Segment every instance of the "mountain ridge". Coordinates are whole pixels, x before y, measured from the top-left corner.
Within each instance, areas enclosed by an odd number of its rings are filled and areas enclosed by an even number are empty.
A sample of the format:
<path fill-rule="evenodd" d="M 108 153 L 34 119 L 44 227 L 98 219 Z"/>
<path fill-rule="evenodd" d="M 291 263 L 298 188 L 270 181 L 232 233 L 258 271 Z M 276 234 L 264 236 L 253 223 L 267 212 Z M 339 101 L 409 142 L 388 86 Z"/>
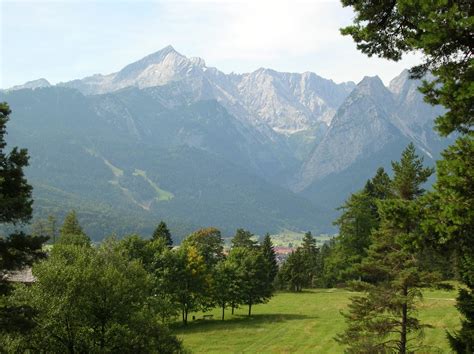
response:
<path fill-rule="evenodd" d="M 294 229 L 300 231 L 335 232 L 332 222 L 336 215 L 335 209 L 352 192 L 360 188 L 379 166 L 390 167 L 390 161 L 398 158 L 405 145 L 412 141 L 431 166 L 447 142 L 433 132 L 434 118 L 443 112 L 441 108 L 428 106 L 417 89 L 420 81 L 410 80 L 406 70 L 385 86 L 379 77 L 366 77 L 358 83 L 336 83 L 312 73 L 284 73 L 266 68 L 243 74 L 227 74 L 206 65 L 202 58 L 187 58 L 169 46 L 126 66 L 116 73 L 92 76 L 55 85 L 46 85 L 43 81 L 0 92 L 0 99 L 10 101 L 13 110 L 11 140 L 21 146 L 31 147 L 32 162 L 29 174 L 41 188 L 41 203 L 45 206 L 48 191 L 58 190 L 94 203 L 104 202 L 109 213 L 116 204 L 122 212 L 128 208 L 143 221 L 158 218 L 180 220 L 189 225 L 214 225 L 222 228 L 245 227 L 260 232 Z M 114 175 L 114 167 L 123 172 L 120 176 Z M 77 167 L 69 164 L 77 159 Z M 43 146 L 40 141 L 52 142 Z"/>

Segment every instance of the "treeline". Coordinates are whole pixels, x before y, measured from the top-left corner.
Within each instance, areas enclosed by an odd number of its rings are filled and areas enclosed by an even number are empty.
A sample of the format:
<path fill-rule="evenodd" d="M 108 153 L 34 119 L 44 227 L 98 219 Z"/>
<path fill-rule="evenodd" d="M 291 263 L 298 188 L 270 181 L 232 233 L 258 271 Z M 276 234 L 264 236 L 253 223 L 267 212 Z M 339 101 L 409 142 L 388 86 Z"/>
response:
<path fill-rule="evenodd" d="M 8 352 L 28 351 L 39 352 L 142 352 L 171 353 L 184 351 L 181 342 L 168 330 L 168 325 L 179 317 L 186 326 L 190 313 L 221 307 L 223 321 L 226 308 L 247 307 L 249 317 L 254 304 L 267 302 L 273 294 L 273 282 L 277 272 L 276 260 L 269 234 L 264 238 L 262 244 L 255 242 L 251 233 L 242 229 L 237 230 L 229 253 L 225 254 L 220 231 L 213 227 L 201 229 L 187 236 L 180 246 L 173 247 L 171 235 L 164 221 L 159 224 L 150 239 L 144 239 L 137 235 L 127 236 L 120 240 L 110 237 L 97 246 L 92 245 L 90 238 L 85 234 L 77 219 L 75 212 L 70 212 L 57 232 L 57 239 L 45 259 L 33 265 L 34 284 L 16 286 L 8 295 L 9 308 L 23 309 L 23 313 L 16 316 L 15 325 L 3 329 L 1 337 Z M 49 218 L 35 231 L 55 234 L 55 219 Z"/>
<path fill-rule="evenodd" d="M 409 217 L 411 224 L 404 231 L 413 233 L 410 227 L 416 227 L 417 237 L 413 236 L 413 252 L 420 270 L 437 272 L 439 280 L 448 280 L 457 279 L 456 265 L 458 261 L 455 253 L 450 247 L 436 248 L 429 240 L 428 230 L 422 219 L 427 200 L 424 196 L 425 192 L 420 186 L 433 174 L 433 169 L 422 167 L 422 159 L 416 155 L 414 144 L 410 144 L 403 153 L 401 161 L 393 163 L 392 179 L 382 167 L 378 169 L 374 177 L 367 181 L 363 189 L 351 195 L 339 209 L 342 213 L 334 223 L 339 229 L 339 234 L 318 248 L 315 237 L 309 232 L 304 235 L 302 245 L 292 252 L 281 266 L 277 279 L 276 287 L 300 292 L 304 288 L 323 288 L 344 287 L 354 280 L 361 280 L 370 278 L 361 271 L 360 266 L 367 257 L 374 240 L 376 231 L 380 229 L 385 218 L 392 218 L 401 222 L 403 217 Z M 401 204 L 403 200 L 411 200 L 410 210 L 397 210 L 398 215 L 393 211 L 387 216 L 383 205 Z"/>

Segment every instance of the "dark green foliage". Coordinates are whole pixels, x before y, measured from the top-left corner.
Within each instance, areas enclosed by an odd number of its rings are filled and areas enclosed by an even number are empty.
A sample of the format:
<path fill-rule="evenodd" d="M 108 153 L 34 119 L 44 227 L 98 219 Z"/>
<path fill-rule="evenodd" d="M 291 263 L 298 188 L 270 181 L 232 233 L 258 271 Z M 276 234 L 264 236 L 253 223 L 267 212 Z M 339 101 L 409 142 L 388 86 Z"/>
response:
<path fill-rule="evenodd" d="M 462 325 L 460 330 L 454 333 L 449 333 L 448 336 L 451 346 L 457 353 L 469 353 L 473 352 L 474 348 L 474 294 L 472 287 L 469 289 L 460 289 L 456 306 L 462 317 Z M 470 263 L 471 269 L 474 267 L 474 263 Z"/>
<path fill-rule="evenodd" d="M 394 173 L 394 177 L 392 183 L 394 192 L 397 197 L 407 200 L 411 200 L 416 198 L 423 194 L 425 190 L 421 187 L 434 172 L 434 168 L 427 168 L 423 167 L 423 158 L 418 159 L 416 153 L 414 144 L 410 143 L 407 148 L 403 152 L 400 162 L 392 162 L 392 168 Z"/>
<path fill-rule="evenodd" d="M 342 0 L 343 6 L 352 6 L 356 13 L 354 24 L 341 30 L 342 34 L 351 35 L 356 42 L 359 49 L 370 56 L 374 54 L 393 60 L 399 60 L 403 53 L 418 50 L 424 55 L 423 63 L 411 69 L 411 76 L 421 78 L 429 71 L 433 75 L 429 82 L 425 80 L 420 90 L 428 103 L 445 106 L 447 112 L 436 119 L 437 128 L 441 135 L 446 136 L 455 131 L 465 135 L 443 154 L 444 161 L 438 163 L 439 177 L 434 195 L 430 196 L 428 202 L 431 207 L 428 229 L 434 230 L 438 240 L 430 238 L 433 243 L 445 244 L 447 240 L 454 240 L 451 248 L 458 256 L 461 276 L 472 292 L 472 280 L 466 282 L 472 272 L 463 268 L 463 259 L 472 257 L 472 248 L 464 246 L 471 243 L 473 215 L 466 215 L 465 209 L 472 214 L 472 199 L 465 183 L 472 168 L 472 126 L 474 122 L 474 60 L 472 56 L 474 43 L 472 40 L 474 3 L 468 0 L 453 1 L 391 0 L 378 1 Z M 459 352 L 471 352 L 474 335 L 472 329 L 474 318 L 471 311 L 461 310 L 466 319 L 458 337 L 450 335 L 450 339 L 454 349 Z M 467 192 L 465 201 L 471 199 L 467 204 L 459 204 L 463 190 Z M 457 306 L 466 309 L 466 300 Z M 472 193 L 472 178 L 469 187 Z"/>
<path fill-rule="evenodd" d="M 42 250 L 42 244 L 48 239 L 44 235 L 38 236 L 30 236 L 20 231 L 15 231 L 8 236 L 0 235 L 0 336 L 5 332 L 26 331 L 32 327 L 31 315 L 35 312 L 27 306 L 11 304 L 7 297 L 12 289 L 10 284 L 6 281 L 8 273 L 31 265 L 37 260 L 44 257 Z M 10 109 L 6 103 L 0 103 L 0 226 L 9 224 L 14 226 L 27 222 L 31 219 L 33 201 L 31 197 L 32 189 L 25 178 L 23 170 L 28 164 L 29 157 L 26 149 L 19 149 L 15 147 L 8 153 L 6 149 L 6 125 L 9 120 Z"/>
<path fill-rule="evenodd" d="M 241 228 L 237 229 L 234 237 L 233 238 L 231 242 L 232 244 L 232 248 L 238 247 L 245 248 L 250 248 L 248 249 L 254 248 L 257 246 L 257 242 L 251 238 L 255 237 L 254 236 L 250 231 L 245 230 Z"/>
<path fill-rule="evenodd" d="M 387 199 L 393 197 L 392 187 L 392 183 L 389 177 L 383 168 L 379 168 L 373 178 L 367 181 L 363 189 L 360 191 L 351 195 L 344 205 L 339 208 L 342 212 L 341 216 L 333 223 L 339 227 L 339 235 L 331 245 L 330 249 L 331 256 L 325 257 L 323 275 L 324 279 L 323 284 L 326 286 L 334 286 L 350 280 L 359 278 L 360 276 L 354 267 L 361 262 L 363 258 L 367 256 L 367 250 L 371 243 L 371 232 L 379 227 L 380 220 L 378 210 L 378 201 Z"/>
<path fill-rule="evenodd" d="M 434 192 L 430 193 L 425 199 L 426 214 L 424 224 L 426 232 L 429 237 L 428 242 L 437 244 L 441 254 L 447 249 L 453 250 L 456 260 L 457 271 L 462 282 L 466 285 L 466 289 L 460 291 L 457 306 L 462 316 L 462 327 L 459 332 L 449 334 L 449 338 L 453 348 L 460 353 L 469 353 L 474 347 L 474 294 L 474 193 L 473 189 L 474 181 L 474 140 L 471 135 L 466 135 L 457 139 L 456 143 L 443 153 L 443 159 L 437 163 L 438 173 L 438 179 L 434 186 Z"/>
<path fill-rule="evenodd" d="M 393 193 L 396 197 L 384 200 L 378 202 L 380 221 L 380 227 L 371 234 L 372 241 L 366 256 L 357 268 L 358 272 L 364 276 L 364 281 L 353 282 L 354 290 L 364 291 L 366 295 L 353 297 L 348 311 L 345 315 L 349 326 L 344 333 L 338 336 L 338 340 L 349 347 L 349 352 L 379 352 L 396 351 L 404 354 L 420 347 L 419 338 L 416 336 L 424 327 L 416 317 L 416 305 L 421 296 L 421 287 L 429 286 L 439 277 L 435 274 L 421 269 L 416 253 L 421 233 L 422 206 L 418 199 L 421 194 L 420 185 L 426 182 L 430 174 L 422 165 L 422 161 L 412 150 L 412 146 L 403 151 L 401 163 L 394 163 Z"/>
<path fill-rule="evenodd" d="M 28 184 L 24 175 L 23 168 L 28 166 L 28 153 L 26 149 L 19 149 L 15 146 L 8 154 L 5 150 L 6 146 L 6 127 L 11 111 L 7 103 L 0 103 L 0 197 L 0 223 L 13 223 L 13 224 L 30 221 L 32 212 L 32 187 Z"/>
<path fill-rule="evenodd" d="M 310 232 L 306 232 L 303 238 L 302 249 L 305 266 L 305 270 L 306 278 L 304 285 L 306 287 L 314 287 L 321 276 L 320 257 L 320 251 L 316 244 L 316 240 Z"/>
<path fill-rule="evenodd" d="M 154 240 L 160 239 L 160 238 L 164 240 L 166 244 L 170 247 L 172 247 L 173 243 L 172 237 L 170 232 L 165 222 L 161 221 L 156 228 L 153 233 L 152 238 Z"/>
<path fill-rule="evenodd" d="M 270 234 L 266 233 L 260 246 L 264 257 L 266 261 L 267 272 L 270 285 L 274 281 L 278 272 L 278 265 L 276 260 L 276 256 L 271 239 Z"/>
<path fill-rule="evenodd" d="M 278 275 L 280 279 L 280 283 L 284 284 L 288 289 L 296 292 L 300 292 L 305 284 L 307 279 L 306 271 L 306 267 L 304 255 L 302 249 L 298 248 L 290 254 L 286 260 L 281 267 Z"/>

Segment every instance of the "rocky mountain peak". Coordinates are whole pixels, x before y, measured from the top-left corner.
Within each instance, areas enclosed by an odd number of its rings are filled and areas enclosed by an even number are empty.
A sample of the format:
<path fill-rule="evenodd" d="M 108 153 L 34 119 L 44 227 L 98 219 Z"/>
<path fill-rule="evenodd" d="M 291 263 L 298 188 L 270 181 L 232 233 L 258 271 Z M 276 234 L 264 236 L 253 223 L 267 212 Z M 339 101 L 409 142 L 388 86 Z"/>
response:
<path fill-rule="evenodd" d="M 359 83 L 356 88 L 359 92 L 369 93 L 373 93 L 379 90 L 385 91 L 386 89 L 381 79 L 377 76 L 369 77 L 371 76 L 365 76 Z"/>
<path fill-rule="evenodd" d="M 29 81 L 25 83 L 22 85 L 17 85 L 10 88 L 10 90 L 29 89 L 35 89 L 39 88 L 50 87 L 51 85 L 46 79 L 42 78 L 41 77 L 40 79 Z"/>
<path fill-rule="evenodd" d="M 396 77 L 390 81 L 388 89 L 396 95 L 399 95 L 404 88 L 407 83 L 409 79 L 409 70 L 405 69 Z"/>

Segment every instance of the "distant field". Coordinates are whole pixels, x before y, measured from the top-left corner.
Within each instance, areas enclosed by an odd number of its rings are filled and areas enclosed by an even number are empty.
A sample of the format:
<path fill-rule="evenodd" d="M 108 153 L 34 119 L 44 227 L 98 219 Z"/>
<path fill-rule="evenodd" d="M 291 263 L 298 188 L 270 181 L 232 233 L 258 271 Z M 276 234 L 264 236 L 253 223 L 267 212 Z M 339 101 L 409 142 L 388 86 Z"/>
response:
<path fill-rule="evenodd" d="M 281 233 L 272 235 L 271 236 L 274 246 L 281 247 L 297 247 L 301 245 L 305 233 L 292 232 L 294 231 L 282 231 Z M 317 244 L 320 246 L 325 242 L 331 239 L 332 235 L 315 235 L 316 237 Z"/>
<path fill-rule="evenodd" d="M 336 333 L 341 332 L 345 326 L 344 319 L 339 312 L 345 308 L 351 293 L 342 289 L 322 289 L 306 291 L 300 294 L 288 293 L 279 293 L 267 304 L 254 306 L 252 318 L 246 316 L 246 307 L 237 310 L 234 316 L 230 315 L 230 310 L 226 311 L 226 321 L 220 321 L 220 311 L 217 309 L 208 313 L 215 315 L 213 320 L 190 321 L 187 327 L 177 326 L 176 331 L 186 347 L 196 353 L 343 353 L 343 348 L 333 340 Z M 459 323 L 458 315 L 454 306 L 456 291 L 425 291 L 425 297 L 420 309 L 420 316 L 423 322 L 434 327 L 425 331 L 425 343 L 433 347 L 425 353 L 450 353 L 445 333 L 446 329 L 456 329 Z M 203 314 L 195 314 L 197 318 L 201 318 Z"/>

